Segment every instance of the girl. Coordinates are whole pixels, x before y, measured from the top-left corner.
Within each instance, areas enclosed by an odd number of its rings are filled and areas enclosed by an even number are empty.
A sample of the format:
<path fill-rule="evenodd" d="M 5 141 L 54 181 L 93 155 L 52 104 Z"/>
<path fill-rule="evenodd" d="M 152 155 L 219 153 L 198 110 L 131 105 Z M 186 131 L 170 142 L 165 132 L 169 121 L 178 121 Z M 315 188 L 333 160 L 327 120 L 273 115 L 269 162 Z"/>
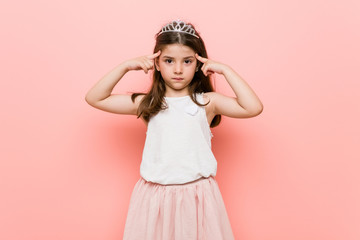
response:
<path fill-rule="evenodd" d="M 260 114 L 263 108 L 262 103 L 250 87 L 230 66 L 209 59 L 202 39 L 192 24 L 177 20 L 166 24 L 156 35 L 156 44 L 152 54 L 125 61 L 104 76 L 86 95 L 86 100 L 91 106 L 106 111 L 121 114 L 134 114 L 143 120 L 147 127 L 146 137 L 140 169 L 140 178 L 135 185 L 131 197 L 124 231 L 123 240 L 193 240 L 197 239 L 216 240 L 230 240 L 234 238 L 222 196 L 215 178 L 217 167 L 217 162 L 211 150 L 211 142 L 212 134 L 210 128 L 219 125 L 222 115 L 234 118 L 249 118 Z M 146 73 L 153 69 L 153 83 L 148 93 L 135 93 L 131 95 L 111 94 L 114 87 L 125 74 L 132 70 L 142 70 Z M 214 92 L 209 76 L 216 73 L 223 75 L 236 94 L 236 98 L 230 97 Z"/>

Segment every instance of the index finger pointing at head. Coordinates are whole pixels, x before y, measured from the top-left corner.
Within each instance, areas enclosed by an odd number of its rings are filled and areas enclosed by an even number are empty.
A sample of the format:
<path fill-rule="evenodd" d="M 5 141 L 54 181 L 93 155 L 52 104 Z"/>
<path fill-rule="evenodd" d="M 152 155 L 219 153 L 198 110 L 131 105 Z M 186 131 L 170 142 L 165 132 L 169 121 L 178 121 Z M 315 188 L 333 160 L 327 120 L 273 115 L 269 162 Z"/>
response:
<path fill-rule="evenodd" d="M 149 59 L 153 59 L 157 57 L 161 54 L 161 50 L 159 50 L 159 51 L 153 54 L 148 56 Z"/>
<path fill-rule="evenodd" d="M 200 56 L 196 53 L 195 55 L 198 60 L 203 63 L 206 62 L 207 59 Z"/>

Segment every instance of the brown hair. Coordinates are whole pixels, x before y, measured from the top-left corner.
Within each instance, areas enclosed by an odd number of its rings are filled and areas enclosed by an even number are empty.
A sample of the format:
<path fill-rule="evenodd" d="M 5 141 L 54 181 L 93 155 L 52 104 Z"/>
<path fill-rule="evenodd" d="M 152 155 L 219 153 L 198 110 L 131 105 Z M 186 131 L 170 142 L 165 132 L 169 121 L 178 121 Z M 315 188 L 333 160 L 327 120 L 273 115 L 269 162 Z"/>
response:
<path fill-rule="evenodd" d="M 160 72 L 154 66 L 152 87 L 148 93 L 133 93 L 131 96 L 133 103 L 138 95 L 145 95 L 140 104 L 137 112 L 138 118 L 142 115 L 145 121 L 148 122 L 152 116 L 156 115 L 160 111 L 166 109 L 167 107 L 163 105 L 165 101 L 164 98 L 166 89 L 164 80 L 163 80 Z M 202 57 L 208 58 L 204 42 L 203 41 L 199 34 L 191 23 L 186 23 L 195 29 L 195 33 L 199 38 L 186 33 L 176 32 L 165 32 L 160 34 L 161 30 L 155 35 L 156 43 L 153 52 L 155 53 L 165 48 L 169 44 L 181 44 L 191 48 Z M 198 103 L 194 95 L 197 93 L 214 92 L 213 87 L 210 80 L 210 76 L 205 76 L 203 72 L 199 69 L 195 74 L 191 82 L 188 86 L 191 99 L 196 104 L 200 106 L 205 106 L 209 103 L 204 104 Z M 211 122 L 210 127 L 214 127 L 220 124 L 221 119 L 221 115 L 216 115 Z M 200 69 L 203 63 L 197 60 L 197 67 Z"/>

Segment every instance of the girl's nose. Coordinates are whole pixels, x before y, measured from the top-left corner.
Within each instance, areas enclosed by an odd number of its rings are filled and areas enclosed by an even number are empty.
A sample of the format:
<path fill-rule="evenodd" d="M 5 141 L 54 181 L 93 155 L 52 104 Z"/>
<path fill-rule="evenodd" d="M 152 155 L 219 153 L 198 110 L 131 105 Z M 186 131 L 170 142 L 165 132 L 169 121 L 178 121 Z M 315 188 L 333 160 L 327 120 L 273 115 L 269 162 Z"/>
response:
<path fill-rule="evenodd" d="M 174 72 L 177 73 L 182 73 L 182 65 L 180 63 L 176 63 L 178 64 L 175 64 L 174 68 Z"/>

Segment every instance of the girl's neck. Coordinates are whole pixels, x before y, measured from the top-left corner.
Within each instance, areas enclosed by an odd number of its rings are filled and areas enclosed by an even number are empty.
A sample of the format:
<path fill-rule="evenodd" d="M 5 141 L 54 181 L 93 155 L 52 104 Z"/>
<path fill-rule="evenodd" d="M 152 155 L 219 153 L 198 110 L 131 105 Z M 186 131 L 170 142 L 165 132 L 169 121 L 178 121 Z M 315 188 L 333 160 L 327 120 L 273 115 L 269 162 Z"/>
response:
<path fill-rule="evenodd" d="M 189 97 L 189 95 L 186 95 L 182 96 L 163 96 L 166 98 L 182 98 Z"/>

